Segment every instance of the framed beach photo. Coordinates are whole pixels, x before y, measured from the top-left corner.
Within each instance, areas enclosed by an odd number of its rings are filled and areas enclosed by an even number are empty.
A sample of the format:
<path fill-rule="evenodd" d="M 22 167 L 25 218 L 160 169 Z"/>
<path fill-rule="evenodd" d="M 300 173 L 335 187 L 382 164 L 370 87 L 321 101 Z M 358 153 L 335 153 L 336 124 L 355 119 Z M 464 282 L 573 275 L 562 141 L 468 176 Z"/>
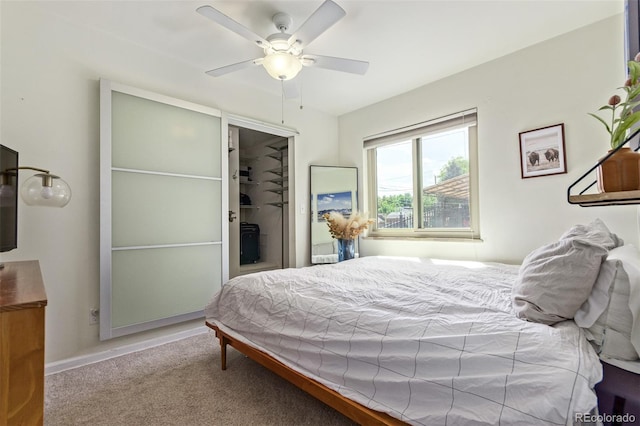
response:
<path fill-rule="evenodd" d="M 317 207 L 318 213 L 317 222 L 327 222 L 322 215 L 334 211 L 341 213 L 346 218 L 350 217 L 352 210 L 352 193 L 348 191 L 346 192 L 338 192 L 322 194 L 318 194 L 317 201 Z"/>
<path fill-rule="evenodd" d="M 564 135 L 564 123 L 519 133 L 520 146 L 521 174 L 523 179 L 526 178 L 566 173 L 566 161 Z"/>

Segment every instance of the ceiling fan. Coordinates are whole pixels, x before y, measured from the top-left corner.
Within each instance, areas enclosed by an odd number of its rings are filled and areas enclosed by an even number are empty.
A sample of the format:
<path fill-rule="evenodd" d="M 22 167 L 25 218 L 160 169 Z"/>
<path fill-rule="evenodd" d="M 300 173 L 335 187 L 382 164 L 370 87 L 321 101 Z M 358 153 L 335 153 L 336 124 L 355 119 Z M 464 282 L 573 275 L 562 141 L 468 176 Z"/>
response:
<path fill-rule="evenodd" d="M 262 65 L 273 78 L 283 81 L 286 97 L 295 97 L 297 89 L 286 82 L 292 79 L 299 73 L 303 66 L 316 67 L 364 75 L 368 69 L 369 63 L 364 61 L 303 53 L 303 49 L 347 14 L 341 7 L 331 0 L 326 1 L 309 17 L 295 33 L 291 34 L 287 32 L 292 24 L 292 18 L 285 13 L 277 13 L 272 18 L 273 23 L 279 31 L 264 38 L 256 34 L 251 30 L 209 5 L 198 7 L 197 12 L 254 43 L 264 51 L 265 56 L 221 67 L 205 72 L 209 75 L 216 77 L 232 72 L 253 66 Z"/>

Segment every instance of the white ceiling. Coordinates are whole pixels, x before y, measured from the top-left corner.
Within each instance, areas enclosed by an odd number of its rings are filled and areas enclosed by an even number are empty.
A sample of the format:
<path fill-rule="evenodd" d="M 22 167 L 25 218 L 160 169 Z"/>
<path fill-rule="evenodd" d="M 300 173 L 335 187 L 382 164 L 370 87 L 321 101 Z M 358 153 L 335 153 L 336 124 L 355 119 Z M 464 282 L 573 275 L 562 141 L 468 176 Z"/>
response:
<path fill-rule="evenodd" d="M 623 0 L 493 0 L 424 0 L 402 1 L 368 0 L 335 0 L 348 14 L 306 48 L 304 52 L 370 61 L 370 66 L 366 75 L 362 76 L 315 68 L 305 68 L 298 78 L 303 104 L 334 115 L 339 115 L 402 93 L 561 34 L 622 12 L 624 8 Z M 221 1 L 217 0 L 185 1 L 98 1 L 80 0 L 76 1 L 42 1 L 38 6 L 82 25 L 90 26 L 193 65 L 200 73 L 225 65 L 263 56 L 260 48 L 195 12 L 196 8 L 204 4 L 211 5 L 263 37 L 276 32 L 270 18 L 277 12 L 287 12 L 293 19 L 292 30 L 297 29 L 321 4 L 323 0 L 267 1 Z M 254 67 L 218 78 L 230 85 L 245 85 L 280 95 L 280 82 L 269 77 L 263 67 Z"/>

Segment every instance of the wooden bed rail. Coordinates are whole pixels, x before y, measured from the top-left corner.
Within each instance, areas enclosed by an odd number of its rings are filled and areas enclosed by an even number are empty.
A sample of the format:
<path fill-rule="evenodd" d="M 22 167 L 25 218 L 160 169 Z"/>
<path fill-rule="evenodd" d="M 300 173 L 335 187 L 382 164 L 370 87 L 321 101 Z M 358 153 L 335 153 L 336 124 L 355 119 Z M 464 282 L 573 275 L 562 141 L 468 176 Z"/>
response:
<path fill-rule="evenodd" d="M 372 410 L 343 396 L 337 392 L 314 380 L 307 377 L 261 351 L 254 348 L 226 334 L 213 324 L 207 321 L 206 325 L 215 331 L 216 336 L 219 340 L 221 352 L 221 369 L 226 371 L 226 350 L 227 344 L 242 353 L 319 400 L 323 402 L 357 423 L 364 425 L 406 425 L 406 423 L 387 414 Z"/>

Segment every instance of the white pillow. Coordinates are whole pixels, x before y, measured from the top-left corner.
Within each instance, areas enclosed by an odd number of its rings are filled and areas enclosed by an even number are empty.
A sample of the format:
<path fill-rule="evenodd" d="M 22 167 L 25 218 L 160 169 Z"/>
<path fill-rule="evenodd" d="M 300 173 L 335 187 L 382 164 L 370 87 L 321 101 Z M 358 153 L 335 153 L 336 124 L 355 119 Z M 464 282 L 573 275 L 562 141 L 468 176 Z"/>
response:
<path fill-rule="evenodd" d="M 631 245 L 626 245 L 612 250 L 602 268 L 596 284 L 589 298 L 575 315 L 575 323 L 586 329 L 587 338 L 595 344 L 601 356 L 624 360 L 635 360 L 639 358 L 640 348 L 640 252 Z M 614 272 L 612 276 L 608 271 L 613 266 Z"/>
<path fill-rule="evenodd" d="M 607 259 L 602 264 L 596 281 L 588 298 L 576 313 L 574 317 L 574 321 L 579 327 L 586 328 L 593 326 L 598 319 L 605 311 L 608 307 L 611 297 L 611 293 L 616 276 L 618 265 L 618 261 L 611 259 Z"/>
<path fill-rule="evenodd" d="M 573 318 L 578 310 L 588 298 L 598 276 L 601 264 L 609 251 L 602 245 L 592 243 L 581 234 L 580 238 L 568 236 L 554 243 L 549 244 L 532 251 L 524 260 L 520 268 L 518 277 L 512 291 L 512 304 L 517 316 L 527 320 L 551 325 L 557 322 Z"/>
<path fill-rule="evenodd" d="M 596 219 L 587 225 L 575 225 L 562 235 L 559 239 L 580 239 L 590 244 L 601 245 L 610 250 L 616 247 L 622 246 L 625 242 L 619 237 L 610 231 L 601 219 Z"/>

